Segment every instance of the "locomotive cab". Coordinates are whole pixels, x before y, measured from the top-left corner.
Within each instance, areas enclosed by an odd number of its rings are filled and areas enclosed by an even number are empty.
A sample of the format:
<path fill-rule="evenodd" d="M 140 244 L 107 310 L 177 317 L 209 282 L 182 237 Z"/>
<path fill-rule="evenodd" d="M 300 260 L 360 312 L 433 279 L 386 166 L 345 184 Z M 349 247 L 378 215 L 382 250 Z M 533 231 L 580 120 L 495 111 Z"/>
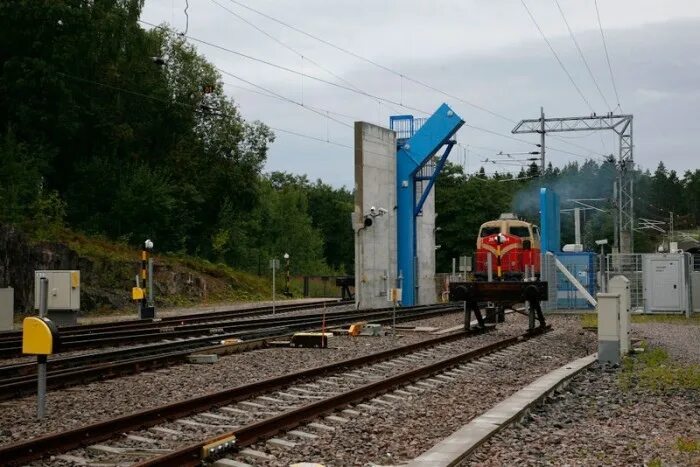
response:
<path fill-rule="evenodd" d="M 540 266 L 540 240 L 539 231 L 536 225 L 519 219 L 513 213 L 505 213 L 497 220 L 489 221 L 482 224 L 477 241 L 475 276 L 479 279 L 486 280 L 488 273 L 488 257 L 491 256 L 492 271 L 494 279 L 515 280 L 521 280 L 524 276 L 527 269 L 532 268 L 534 274 L 539 276 Z"/>

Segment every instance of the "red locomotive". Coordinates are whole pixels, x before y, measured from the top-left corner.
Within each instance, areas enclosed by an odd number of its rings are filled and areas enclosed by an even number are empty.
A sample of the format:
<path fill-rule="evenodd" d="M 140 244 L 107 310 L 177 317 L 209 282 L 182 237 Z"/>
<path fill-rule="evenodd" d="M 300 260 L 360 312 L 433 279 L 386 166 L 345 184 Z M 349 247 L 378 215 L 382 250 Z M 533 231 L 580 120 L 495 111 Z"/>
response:
<path fill-rule="evenodd" d="M 513 213 L 504 213 L 496 220 L 486 222 L 481 225 L 477 242 L 475 275 L 479 279 L 486 279 L 488 274 L 488 257 L 491 256 L 491 269 L 494 280 L 522 280 L 526 275 L 533 276 L 540 276 L 540 234 L 537 226 L 531 223 L 520 220 Z"/>

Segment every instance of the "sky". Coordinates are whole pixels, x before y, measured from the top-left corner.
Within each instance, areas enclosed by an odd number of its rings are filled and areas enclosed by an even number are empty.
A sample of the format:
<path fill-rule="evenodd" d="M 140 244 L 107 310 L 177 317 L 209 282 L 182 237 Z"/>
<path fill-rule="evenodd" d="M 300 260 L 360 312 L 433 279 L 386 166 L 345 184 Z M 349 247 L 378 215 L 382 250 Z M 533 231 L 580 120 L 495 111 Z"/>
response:
<path fill-rule="evenodd" d="M 700 131 L 700 120 L 696 116 L 700 102 L 700 8 L 698 0 L 597 0 L 611 66 L 607 62 L 593 0 L 190 0 L 186 15 L 186 0 L 146 0 L 141 19 L 156 24 L 166 23 L 189 36 L 309 75 L 305 77 L 195 41 L 196 49 L 227 74 L 222 75 L 226 91 L 247 121 L 259 120 L 275 129 L 276 139 L 270 148 L 266 170 L 306 174 L 311 181 L 319 178 L 333 186 L 353 188 L 353 122 L 361 120 L 388 126 L 389 116 L 399 114 L 427 115 L 446 101 L 467 124 L 456 134 L 459 145 L 449 157 L 471 173 L 483 166 L 487 172 L 519 171 L 518 162 L 482 162 L 508 158 L 497 154 L 535 151 L 539 135 L 511 135 L 511 130 L 520 119 L 538 118 L 542 106 L 547 117 L 568 117 L 613 112 L 634 115 L 634 159 L 640 168 L 654 170 L 660 161 L 680 173 L 699 168 L 696 138 Z M 547 161 L 557 166 L 618 153 L 618 141 L 613 132 L 547 134 Z M 587 70 L 558 8 L 560 6 L 592 73 Z M 353 56 L 277 22 L 273 18 L 350 52 Z M 561 61 L 561 66 L 523 5 L 525 4 Z M 270 91 L 285 99 L 270 97 Z"/>

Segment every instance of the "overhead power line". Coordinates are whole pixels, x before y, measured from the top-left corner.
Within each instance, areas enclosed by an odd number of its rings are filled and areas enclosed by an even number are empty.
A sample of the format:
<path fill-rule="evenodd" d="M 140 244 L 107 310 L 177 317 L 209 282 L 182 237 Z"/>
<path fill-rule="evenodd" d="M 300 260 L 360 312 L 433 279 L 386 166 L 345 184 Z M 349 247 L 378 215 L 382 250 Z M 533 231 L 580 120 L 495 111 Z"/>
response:
<path fill-rule="evenodd" d="M 216 0 L 209 0 L 213 3 L 241 21 L 245 23 L 278 44 L 288 50 L 322 70 L 338 80 L 356 89 L 360 90 L 360 88 L 351 82 L 316 61 L 298 50 L 292 47 L 241 15 L 223 5 Z"/>
<path fill-rule="evenodd" d="M 592 112 L 595 112 L 592 106 L 579 87 L 553 47 L 551 43 L 531 12 L 524 0 L 520 0 L 523 6 L 545 42 L 554 56 L 556 60 L 581 98 L 586 104 Z"/>
<path fill-rule="evenodd" d="M 189 35 L 181 35 L 188 39 L 259 63 L 294 74 L 303 76 L 316 81 L 338 88 L 365 96 L 372 99 L 406 108 L 424 115 L 431 115 L 428 111 L 404 104 L 357 89 L 333 82 L 281 65 L 262 59 Z M 536 145 L 536 144 L 526 140 L 467 123 L 464 126 L 483 132 L 531 145 Z M 573 152 L 551 147 L 545 148 L 585 159 L 589 159 L 589 156 L 578 154 Z M 163 26 L 159 26 L 144 20 L 139 20 L 141 23 L 154 28 L 168 30 Z M 303 107 L 303 104 L 279 95 L 281 99 L 287 100 Z M 590 153 L 596 153 L 587 148 L 579 146 L 584 150 Z M 247 80 L 246 82 L 255 86 L 260 87 Z M 318 112 L 314 112 L 322 116 L 325 116 Z M 262 88 L 271 93 L 272 91 Z M 337 122 L 346 125 L 344 122 Z"/>
<path fill-rule="evenodd" d="M 329 85 L 365 96 L 379 102 L 397 106 L 429 116 L 430 112 L 413 107 L 400 102 L 374 95 L 353 85 L 347 86 L 333 82 L 262 59 L 189 35 L 183 35 L 187 39 L 254 61 Z M 325 40 L 286 23 L 234 0 L 228 0 L 231 2 L 307 36 L 374 65 L 415 83 L 475 107 L 473 103 L 402 74 L 385 66 L 340 47 Z M 534 144 L 508 135 L 489 130 L 474 125 L 464 124 L 476 130 L 482 131 L 502 137 L 521 141 L 530 144 Z M 562 140 L 566 144 L 576 147 L 590 153 L 603 154 L 597 153 L 586 147 Z M 513 123 L 516 122 L 507 117 L 493 112 L 488 109 L 475 106 L 487 112 Z M 168 29 L 144 20 L 138 20 L 143 24 L 160 29 Z M 561 152 L 584 158 L 589 157 L 561 150 Z"/>
<path fill-rule="evenodd" d="M 515 121 L 503 115 L 481 106 L 468 101 L 451 93 L 444 91 L 424 82 L 418 80 L 368 58 L 351 51 L 305 31 L 288 23 L 235 0 L 228 1 L 257 14 L 267 19 L 277 23 L 296 32 L 342 52 L 401 78 L 403 87 L 403 79 L 414 83 L 433 91 L 461 102 L 495 116 L 511 123 L 516 123 Z M 565 140 L 553 134 L 552 137 L 559 139 L 564 143 L 588 152 L 592 152 L 604 157 L 605 154 L 595 152 L 588 148 Z M 399 104 L 405 108 L 410 108 L 403 105 L 403 91 L 402 98 Z M 239 18 L 242 17 L 234 13 L 229 9 L 225 9 Z M 496 133 L 499 137 L 505 135 Z M 271 37 L 268 33 L 263 33 L 269 37 Z M 275 38 L 275 42 L 282 42 Z M 252 26 L 259 30 L 258 26 Z M 286 44 L 282 44 L 287 48 L 289 48 Z M 295 50 L 295 53 L 301 53 Z M 479 130 L 478 126 L 474 128 Z"/>
<path fill-rule="evenodd" d="M 620 100 L 612 68 L 604 33 L 601 21 L 600 16 L 597 0 L 594 0 L 597 18 L 602 40 L 606 58 L 613 87 L 617 102 L 617 106 L 621 109 Z"/>
<path fill-rule="evenodd" d="M 585 66 L 598 92 L 605 104 L 607 109 L 612 109 L 608 102 L 599 85 L 588 63 L 570 26 L 562 9 L 558 0 L 554 0 L 555 3 L 560 13 L 579 55 Z"/>
<path fill-rule="evenodd" d="M 365 91 L 334 82 L 303 72 L 263 59 L 238 51 L 189 35 L 183 35 L 188 39 L 226 52 L 256 62 L 300 76 L 338 88 L 351 92 L 359 94 L 372 99 L 399 106 L 428 116 L 430 113 L 417 108 L 406 105 L 393 100 L 375 95 Z M 153 28 L 162 29 L 168 29 L 143 20 L 138 21 Z"/>
<path fill-rule="evenodd" d="M 513 120 L 504 115 L 438 88 L 425 82 L 404 74 L 396 70 L 331 42 L 301 29 L 270 15 L 249 6 L 237 0 L 228 0 L 230 2 L 255 13 L 261 16 L 299 33 L 362 61 L 372 65 L 396 76 L 430 90 L 438 93 L 496 117 L 503 119 L 511 123 L 515 123 Z"/>
<path fill-rule="evenodd" d="M 222 81 L 224 85 L 257 95 L 285 102 L 290 102 L 286 97 L 279 97 L 276 95 L 238 85 L 226 81 Z M 327 114 L 336 116 L 341 118 L 345 118 L 354 121 L 362 120 L 364 117 L 356 116 L 329 110 L 321 107 L 304 104 L 304 107 L 314 109 Z M 296 102 L 292 102 L 295 106 Z"/>
<path fill-rule="evenodd" d="M 217 67 L 217 70 L 224 74 L 239 80 L 277 97 L 282 100 L 294 104 L 319 115 L 330 120 L 347 127 L 353 128 L 353 126 L 337 119 L 321 111 L 317 110 L 313 107 L 307 106 L 302 103 L 282 95 L 245 79 L 237 75 Z"/>

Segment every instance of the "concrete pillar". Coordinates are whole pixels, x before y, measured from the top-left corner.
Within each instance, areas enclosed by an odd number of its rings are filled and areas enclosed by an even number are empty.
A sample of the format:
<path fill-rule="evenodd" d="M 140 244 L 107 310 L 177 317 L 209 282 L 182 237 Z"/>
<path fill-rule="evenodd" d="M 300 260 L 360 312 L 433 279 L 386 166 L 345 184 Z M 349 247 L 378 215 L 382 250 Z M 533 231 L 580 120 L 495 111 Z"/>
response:
<path fill-rule="evenodd" d="M 418 290 L 416 294 L 416 304 L 432 304 L 437 302 L 437 294 L 435 280 L 435 271 L 436 267 L 435 254 L 435 188 L 434 186 L 423 205 L 422 214 L 416 219 L 418 266 Z"/>
<path fill-rule="evenodd" d="M 353 223 L 355 234 L 355 295 L 356 305 L 360 308 L 379 308 L 389 306 L 387 291 L 397 276 L 396 253 L 396 139 L 394 131 L 364 122 L 355 122 L 355 207 L 353 215 Z M 369 216 L 372 222 L 371 226 L 365 227 L 364 220 Z M 376 217 L 372 217 L 370 210 L 374 205 Z M 379 208 L 386 209 L 386 213 L 380 213 Z"/>
<path fill-rule="evenodd" d="M 613 294 L 618 294 L 620 298 L 620 351 L 622 355 L 628 354 L 630 350 L 630 335 L 631 313 L 631 299 L 630 282 L 625 276 L 619 275 L 612 278 L 609 282 L 609 292 Z"/>

